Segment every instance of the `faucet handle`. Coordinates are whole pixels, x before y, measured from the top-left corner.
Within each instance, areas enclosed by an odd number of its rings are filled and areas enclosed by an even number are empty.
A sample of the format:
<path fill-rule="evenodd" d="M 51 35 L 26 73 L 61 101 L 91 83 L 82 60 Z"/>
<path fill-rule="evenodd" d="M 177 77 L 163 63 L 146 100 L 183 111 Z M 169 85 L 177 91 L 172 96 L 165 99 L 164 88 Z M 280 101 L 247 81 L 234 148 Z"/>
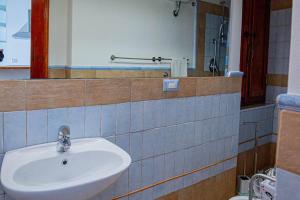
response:
<path fill-rule="evenodd" d="M 68 126 L 61 126 L 59 129 L 58 135 L 58 139 L 69 139 L 70 137 L 70 127 Z"/>

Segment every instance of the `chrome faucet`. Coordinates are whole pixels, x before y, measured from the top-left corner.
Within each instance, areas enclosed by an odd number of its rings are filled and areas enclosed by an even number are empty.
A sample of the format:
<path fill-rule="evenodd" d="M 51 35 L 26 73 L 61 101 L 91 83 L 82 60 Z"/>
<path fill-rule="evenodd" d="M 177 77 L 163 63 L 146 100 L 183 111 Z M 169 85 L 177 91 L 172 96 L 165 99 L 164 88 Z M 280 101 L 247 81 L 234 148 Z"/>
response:
<path fill-rule="evenodd" d="M 57 152 L 66 152 L 70 149 L 71 145 L 70 134 L 70 128 L 67 126 L 61 126 L 59 129 L 58 135 L 57 148 Z"/>

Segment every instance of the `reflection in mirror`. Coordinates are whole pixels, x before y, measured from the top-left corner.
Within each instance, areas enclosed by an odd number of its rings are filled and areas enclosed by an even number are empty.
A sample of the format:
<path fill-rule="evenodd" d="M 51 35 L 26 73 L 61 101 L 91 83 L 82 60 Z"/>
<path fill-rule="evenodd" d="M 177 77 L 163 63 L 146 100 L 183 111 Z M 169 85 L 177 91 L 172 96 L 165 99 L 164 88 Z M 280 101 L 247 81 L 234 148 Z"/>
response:
<path fill-rule="evenodd" d="M 4 80 L 17 79 L 30 79 L 30 29 L 31 4 L 31 0 L 0 0 L 0 79 Z"/>
<path fill-rule="evenodd" d="M 172 0 L 66 0 L 50 0 L 49 39 L 49 78 L 102 78 L 125 77 L 175 77 L 198 76 L 214 76 L 223 75 L 227 64 L 227 59 L 229 12 L 227 1 L 211 0 L 202 1 L 186 0 L 178 1 Z"/>
<path fill-rule="evenodd" d="M 199 38 L 203 38 L 203 40 L 199 40 L 198 47 L 199 52 L 198 57 L 198 65 L 203 73 L 203 75 L 209 75 L 218 76 L 223 75 L 226 70 L 228 57 L 227 53 L 228 45 L 229 44 L 227 38 L 228 38 L 229 16 L 229 5 L 228 1 L 219 1 L 211 0 L 206 2 L 201 1 L 199 4 L 199 13 L 198 20 L 199 28 L 198 30 Z"/>

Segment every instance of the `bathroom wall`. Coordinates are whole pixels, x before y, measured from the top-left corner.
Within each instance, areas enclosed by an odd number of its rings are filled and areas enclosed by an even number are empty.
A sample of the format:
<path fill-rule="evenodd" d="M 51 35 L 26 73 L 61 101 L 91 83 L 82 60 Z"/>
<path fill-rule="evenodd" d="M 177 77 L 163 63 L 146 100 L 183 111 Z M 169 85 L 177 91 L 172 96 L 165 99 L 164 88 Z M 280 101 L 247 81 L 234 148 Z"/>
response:
<path fill-rule="evenodd" d="M 196 8 L 189 4 L 183 4 L 180 14 L 176 19 L 173 15 L 174 2 L 157 0 L 153 1 L 143 0 L 106 1 L 106 0 L 97 1 L 93 0 L 86 1 L 78 0 L 51 0 L 50 9 L 50 66 L 78 66 L 82 67 L 117 66 L 121 66 L 128 67 L 129 64 L 110 63 L 110 56 L 113 55 L 127 57 L 147 57 L 159 56 L 167 58 L 189 58 L 191 63 L 190 66 L 194 68 L 194 62 L 196 30 Z M 58 53 L 55 53 L 56 49 L 67 53 L 68 60 L 63 59 Z M 58 7 L 57 4 L 63 5 L 60 9 L 53 9 Z M 70 44 L 62 43 L 59 41 L 68 41 Z M 92 19 L 94 20 L 92 24 L 88 22 Z M 157 66 L 161 67 L 162 63 Z M 67 36 L 65 32 L 69 32 Z M 57 20 L 60 23 L 56 24 Z M 69 25 L 65 26 L 67 22 Z M 170 65 L 163 65 L 168 67 Z"/>
<path fill-rule="evenodd" d="M 214 199 L 221 199 L 235 195 L 235 172 L 238 149 L 238 135 L 240 112 L 240 96 L 241 78 L 190 78 L 180 79 L 180 91 L 173 93 L 162 93 L 162 79 L 110 79 L 88 80 L 40 80 L 18 81 L 0 81 L 0 123 L 1 145 L 2 158 L 6 151 L 36 144 L 56 141 L 58 126 L 65 125 L 71 126 L 71 139 L 89 137 L 104 137 L 120 146 L 131 155 L 133 162 L 129 169 L 122 176 L 119 181 L 95 199 L 151 199 L 155 199 L 170 194 L 186 194 L 192 189 L 200 195 L 205 187 L 207 196 L 220 195 Z M 205 186 L 219 183 L 208 190 Z M 129 196 L 127 192 L 137 191 Z M 228 184 L 223 184 L 225 177 Z M 197 199 L 196 196 L 189 199 Z M 144 188 L 150 186 L 148 190 Z"/>
<path fill-rule="evenodd" d="M 241 110 L 239 137 L 239 151 L 237 169 L 237 175 L 245 175 L 252 176 L 258 170 L 263 170 L 274 166 L 275 162 L 276 145 L 277 137 L 276 133 L 273 129 L 273 125 L 275 109 L 274 103 L 269 105 L 262 106 L 251 108 L 246 108 Z M 257 155 L 257 161 L 255 161 L 255 155 Z"/>
<path fill-rule="evenodd" d="M 278 100 L 278 105 L 280 109 L 279 122 L 279 127 L 278 148 L 276 160 L 277 172 L 277 182 L 276 187 L 277 191 L 277 195 L 276 199 L 280 200 L 291 199 L 300 199 L 300 194 L 299 190 L 300 186 L 300 151 L 299 147 L 300 139 L 299 135 L 300 129 L 299 130 L 300 118 L 300 107 L 299 72 L 299 34 L 300 27 L 298 21 L 300 15 L 299 11 L 300 7 L 300 1 L 293 1 L 292 28 L 291 38 L 292 38 L 290 53 L 289 78 L 288 93 L 279 97 Z"/>
<path fill-rule="evenodd" d="M 287 91 L 288 74 L 289 68 L 289 59 L 291 36 L 291 19 L 292 9 L 284 7 L 274 6 L 275 3 L 273 1 L 273 8 L 271 11 L 270 25 L 269 48 L 268 72 L 267 83 L 267 94 L 266 98 L 267 103 L 273 103 L 276 101 L 276 97 L 280 94 L 286 93 Z"/>

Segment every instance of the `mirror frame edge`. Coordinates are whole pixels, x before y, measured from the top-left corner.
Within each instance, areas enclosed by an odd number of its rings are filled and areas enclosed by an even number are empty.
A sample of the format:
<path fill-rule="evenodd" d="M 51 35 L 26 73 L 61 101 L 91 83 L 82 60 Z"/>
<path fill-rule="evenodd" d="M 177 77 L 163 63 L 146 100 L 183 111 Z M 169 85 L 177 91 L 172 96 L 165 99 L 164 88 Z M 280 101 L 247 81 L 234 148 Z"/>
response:
<path fill-rule="evenodd" d="M 32 12 L 31 13 L 31 56 L 30 75 L 31 79 L 43 79 L 48 78 L 48 62 L 49 40 L 49 0 L 32 0 L 31 5 Z"/>

